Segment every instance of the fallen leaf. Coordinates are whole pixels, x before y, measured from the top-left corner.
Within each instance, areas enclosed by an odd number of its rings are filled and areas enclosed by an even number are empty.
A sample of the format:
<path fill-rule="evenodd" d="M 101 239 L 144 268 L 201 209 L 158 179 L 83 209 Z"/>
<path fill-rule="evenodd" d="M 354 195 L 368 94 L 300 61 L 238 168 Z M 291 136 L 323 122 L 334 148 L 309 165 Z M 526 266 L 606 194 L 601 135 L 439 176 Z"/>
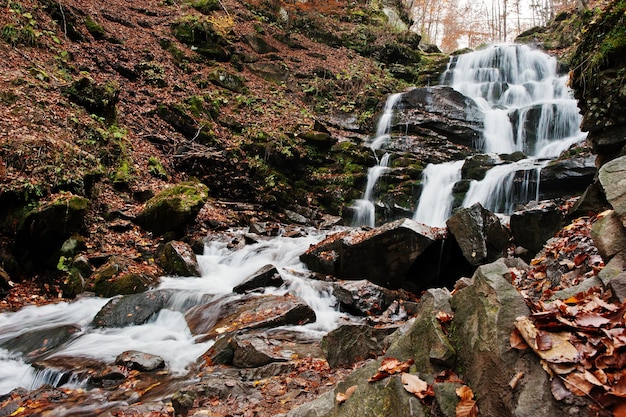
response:
<path fill-rule="evenodd" d="M 354 385 L 346 389 L 345 393 L 339 392 L 338 392 L 336 396 L 336 400 L 340 405 L 350 398 L 354 392 L 355 392 L 358 387 L 357 385 Z"/>
<path fill-rule="evenodd" d="M 407 372 L 411 366 L 414 362 L 413 359 L 409 359 L 406 361 L 402 362 L 395 358 L 385 358 L 381 363 L 377 373 L 373 376 L 368 379 L 368 382 L 375 382 L 383 379 L 391 375 L 399 373 Z"/>
<path fill-rule="evenodd" d="M 519 373 L 518 371 L 511 380 L 510 379 L 509 386 L 513 389 L 515 389 L 520 380 L 522 379 L 525 374 L 523 371 L 519 371 Z"/>
<path fill-rule="evenodd" d="M 519 317 L 516 321 L 515 326 L 529 346 L 543 359 L 549 362 L 557 363 L 572 362 L 576 362 L 579 358 L 579 353 L 575 346 L 570 341 L 571 334 L 566 332 L 558 333 L 547 333 L 547 336 L 542 334 L 542 339 L 549 336 L 551 344 L 551 348 L 544 350 L 540 350 L 537 341 L 539 331 L 528 317 Z"/>
<path fill-rule="evenodd" d="M 515 349 L 522 350 L 529 348 L 529 346 L 526 342 L 517 328 L 514 328 L 510 336 L 510 343 L 511 347 Z"/>
<path fill-rule="evenodd" d="M 454 315 L 444 311 L 439 311 L 436 315 L 437 320 L 441 323 L 444 324 L 451 322 L 454 316 Z"/>
<path fill-rule="evenodd" d="M 419 376 L 406 373 L 402 373 L 401 381 L 406 391 L 410 392 L 416 396 L 421 399 L 425 398 L 428 394 L 424 394 L 428 391 L 428 384 L 424 381 L 419 378 Z"/>
<path fill-rule="evenodd" d="M 462 399 L 457 403 L 456 410 L 456 417 L 478 417 L 478 408 L 476 403 L 473 399 L 473 391 L 467 386 L 462 386 L 456 389 L 456 394 Z"/>
<path fill-rule="evenodd" d="M 577 372 L 572 372 L 564 379 L 564 383 L 568 390 L 569 390 L 574 394 L 578 396 L 585 396 L 589 394 L 595 385 L 588 381 L 585 377 L 583 373 Z"/>

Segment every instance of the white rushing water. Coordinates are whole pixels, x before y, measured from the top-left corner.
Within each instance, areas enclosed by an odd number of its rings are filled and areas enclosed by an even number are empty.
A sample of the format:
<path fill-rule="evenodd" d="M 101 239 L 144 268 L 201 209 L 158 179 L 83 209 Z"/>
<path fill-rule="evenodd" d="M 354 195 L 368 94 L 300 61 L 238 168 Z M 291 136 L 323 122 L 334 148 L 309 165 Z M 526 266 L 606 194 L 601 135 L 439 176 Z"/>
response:
<path fill-rule="evenodd" d="M 567 76 L 557 74 L 557 59 L 525 45 L 491 45 L 483 50 L 461 55 L 452 59 L 443 78 L 455 89 L 474 100 L 484 113 L 484 126 L 478 150 L 486 153 L 497 154 L 509 154 L 515 152 L 523 152 L 527 158 L 515 163 L 505 162 L 491 169 L 481 181 L 473 180 L 462 204 L 466 208 L 479 201 L 486 209 L 499 213 L 509 213 L 515 205 L 537 199 L 539 194 L 539 172 L 551 158 L 555 158 L 572 145 L 585 140 L 585 134 L 579 130 L 581 119 L 577 103 L 567 85 Z M 413 218 L 432 226 L 443 226 L 450 213 L 451 194 L 454 183 L 461 178 L 451 179 L 451 166 L 429 167 L 424 171 L 424 187 Z M 444 213 L 431 213 L 443 209 Z"/>
<path fill-rule="evenodd" d="M 367 181 L 364 193 L 361 199 L 356 200 L 352 207 L 354 212 L 353 221 L 353 226 L 364 226 L 375 227 L 375 188 L 379 179 L 389 168 L 389 163 L 390 155 L 386 152 L 379 161 L 376 151 L 384 147 L 391 138 L 391 126 L 396 107 L 402 96 L 402 93 L 396 93 L 389 96 L 386 101 L 383 112 L 377 124 L 376 135 L 369 146 L 372 150 L 378 164 L 368 169 Z"/>
<path fill-rule="evenodd" d="M 296 238 L 277 237 L 231 250 L 226 241 L 211 241 L 205 247 L 205 254 L 197 257 L 202 271 L 202 277 L 163 277 L 159 289 L 177 290 L 177 295 L 169 308 L 164 309 L 145 324 L 118 328 L 94 329 L 91 325 L 94 316 L 110 300 L 102 298 L 85 298 L 69 303 L 24 308 L 16 312 L 0 314 L 0 344 L 28 332 L 65 325 L 75 325 L 81 329 L 77 337 L 52 356 L 75 356 L 92 358 L 111 363 L 117 355 L 127 350 L 136 350 L 161 356 L 166 361 L 168 369 L 174 374 L 185 374 L 189 366 L 212 345 L 212 341 L 199 343 L 189 330 L 182 312 L 176 310 L 188 300 L 195 300 L 212 295 L 221 297 L 232 292 L 232 288 L 267 264 L 275 264 L 288 285 L 266 291 L 278 294 L 290 293 L 300 297 L 315 310 L 317 317 L 316 322 L 292 328 L 318 337 L 333 329 L 342 315 L 335 307 L 335 300 L 327 283 L 312 280 L 301 277 L 306 268 L 299 260 L 299 256 L 311 245 L 322 239 L 322 234 L 312 231 L 307 236 Z M 8 392 L 17 387 L 35 388 L 45 383 L 53 383 L 57 375 L 43 376 L 23 361 L 19 354 L 0 349 L 0 395 Z"/>

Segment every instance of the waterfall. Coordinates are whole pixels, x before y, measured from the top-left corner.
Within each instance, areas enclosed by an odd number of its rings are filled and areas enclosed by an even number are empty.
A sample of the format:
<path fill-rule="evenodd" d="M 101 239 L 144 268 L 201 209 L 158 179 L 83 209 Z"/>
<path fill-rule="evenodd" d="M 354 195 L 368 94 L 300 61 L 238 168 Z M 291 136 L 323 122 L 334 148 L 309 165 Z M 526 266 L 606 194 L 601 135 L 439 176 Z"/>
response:
<path fill-rule="evenodd" d="M 396 106 L 403 93 L 396 93 L 389 96 L 386 101 L 382 114 L 377 124 L 376 135 L 369 146 L 372 150 L 377 161 L 377 165 L 368 169 L 367 181 L 364 193 L 361 199 L 356 200 L 352 207 L 354 213 L 353 222 L 353 226 L 366 226 L 373 227 L 375 224 L 375 189 L 379 179 L 385 171 L 389 170 L 389 161 L 390 155 L 386 152 L 379 161 L 376 150 L 380 149 L 386 145 L 390 138 L 391 128 L 393 118 Z"/>
<path fill-rule="evenodd" d="M 423 187 L 418 206 L 413 217 L 416 221 L 436 227 L 445 227 L 445 223 L 451 213 L 453 202 L 452 190 L 455 183 L 461 180 L 461 169 L 464 161 L 454 161 L 440 164 L 430 164 L 423 170 Z"/>
<path fill-rule="evenodd" d="M 566 84 L 568 77 L 557 74 L 557 63 L 555 58 L 525 45 L 506 44 L 492 46 L 482 50 L 452 58 L 442 78 L 456 90 L 473 99 L 480 107 L 484 116 L 482 134 L 477 151 L 496 154 L 524 153 L 526 158 L 518 162 L 502 161 L 488 172 L 482 180 L 473 180 L 462 204 L 466 208 L 477 202 L 496 213 L 510 213 L 515 205 L 537 199 L 539 194 L 539 174 L 542 167 L 572 145 L 581 142 L 586 137 L 579 129 L 581 118 L 576 102 Z M 450 166 L 439 168 L 427 168 L 424 172 L 424 188 L 414 216 L 417 220 L 433 226 L 441 226 L 449 215 L 454 183 L 450 184 Z M 428 213 L 436 210 L 443 210 L 441 216 Z M 434 187 L 438 192 L 431 191 L 428 187 Z"/>

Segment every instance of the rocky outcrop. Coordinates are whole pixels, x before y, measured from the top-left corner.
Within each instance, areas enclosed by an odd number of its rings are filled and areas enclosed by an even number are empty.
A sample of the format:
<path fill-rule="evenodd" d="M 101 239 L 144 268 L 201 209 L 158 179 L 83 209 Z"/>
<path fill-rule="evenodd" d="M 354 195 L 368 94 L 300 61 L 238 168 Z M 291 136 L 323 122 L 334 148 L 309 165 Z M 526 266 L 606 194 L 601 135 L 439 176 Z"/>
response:
<path fill-rule="evenodd" d="M 378 357 L 385 351 L 388 345 L 385 341 L 385 338 L 396 330 L 397 326 L 375 327 L 364 324 L 353 324 L 349 325 L 343 325 L 325 335 L 322 339 L 321 346 L 328 363 L 331 367 L 348 366 L 365 359 Z"/>
<path fill-rule="evenodd" d="M 556 233 L 561 227 L 565 218 L 564 214 L 555 203 L 549 202 L 535 207 L 531 207 L 527 209 L 512 213 L 510 220 L 510 228 L 515 244 L 526 249 L 533 255 L 541 250 L 546 241 Z"/>
<path fill-rule="evenodd" d="M 410 134 L 419 136 L 425 132 L 429 135 L 433 132 L 438 133 L 451 142 L 471 147 L 479 138 L 482 127 L 482 112 L 474 101 L 448 86 L 433 86 L 413 89 L 403 94 L 396 119 L 395 125 Z"/>
<path fill-rule="evenodd" d="M 602 166 L 599 172 L 599 179 L 607 199 L 615 211 L 615 213 L 620 219 L 625 227 L 626 225 L 626 156 L 622 156 L 611 161 Z"/>

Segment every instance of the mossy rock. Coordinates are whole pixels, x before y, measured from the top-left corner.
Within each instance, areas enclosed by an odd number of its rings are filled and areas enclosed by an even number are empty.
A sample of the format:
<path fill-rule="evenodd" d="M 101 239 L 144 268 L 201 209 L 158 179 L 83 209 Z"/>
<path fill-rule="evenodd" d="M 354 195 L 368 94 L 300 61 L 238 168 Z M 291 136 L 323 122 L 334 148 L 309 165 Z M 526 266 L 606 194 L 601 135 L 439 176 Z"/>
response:
<path fill-rule="evenodd" d="M 200 13 L 208 15 L 215 11 L 219 10 L 221 8 L 219 0 L 194 0 L 189 4 L 195 9 L 199 11 Z"/>
<path fill-rule="evenodd" d="M 246 90 L 245 80 L 241 77 L 221 69 L 214 69 L 208 76 L 208 80 L 217 85 L 237 93 L 244 93 Z"/>
<path fill-rule="evenodd" d="M 207 200 L 209 191 L 207 186 L 201 183 L 185 182 L 166 189 L 158 194 L 147 202 L 145 207 L 136 220 L 141 227 L 158 235 L 162 235 L 168 232 L 178 232 L 193 220 Z"/>
<path fill-rule="evenodd" d="M 229 61 L 232 52 L 227 48 L 231 45 L 226 36 L 216 29 L 213 23 L 205 19 L 201 19 L 191 16 L 186 16 L 171 24 L 172 34 L 181 42 L 192 47 L 198 53 L 210 59 L 222 62 Z"/>
<path fill-rule="evenodd" d="M 105 84 L 99 84 L 88 77 L 83 77 L 73 82 L 70 86 L 68 86 L 62 89 L 62 93 L 73 102 L 84 107 L 90 112 L 102 117 L 109 123 L 113 123 L 116 119 L 116 105 L 119 100 L 119 86 L 114 82 L 109 82 Z"/>
<path fill-rule="evenodd" d="M 50 266 L 56 266 L 57 259 L 52 256 L 60 250 L 62 245 L 73 233 L 77 233 L 82 229 L 89 204 L 89 199 L 68 193 L 64 193 L 29 212 L 19 225 L 16 237 L 16 258 L 23 262 L 41 267 Z M 28 265 L 22 265 L 28 269 Z"/>
<path fill-rule="evenodd" d="M 116 278 L 99 282 L 94 285 L 94 291 L 96 295 L 104 297 L 111 297 L 117 295 L 124 295 L 141 293 L 148 290 L 155 283 L 155 279 L 144 274 L 134 273 L 127 273 Z"/>

